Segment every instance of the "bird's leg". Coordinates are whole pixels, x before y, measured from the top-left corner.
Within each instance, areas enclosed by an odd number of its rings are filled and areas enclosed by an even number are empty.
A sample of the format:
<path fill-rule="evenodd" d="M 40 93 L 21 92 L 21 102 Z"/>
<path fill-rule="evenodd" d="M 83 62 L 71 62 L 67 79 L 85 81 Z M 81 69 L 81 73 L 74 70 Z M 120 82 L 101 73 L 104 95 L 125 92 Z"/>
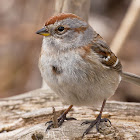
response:
<path fill-rule="evenodd" d="M 106 101 L 107 100 L 104 100 L 99 114 L 96 119 L 97 120 L 91 121 L 86 121 L 82 123 L 83 124 L 81 125 L 90 123 L 90 125 L 83 134 L 83 136 L 81 137 L 83 137 L 90 132 L 90 131 L 96 124 L 96 128 L 98 132 L 99 130 L 99 126 L 101 122 L 107 122 L 107 121 L 111 124 L 110 120 L 106 118 L 101 119 L 102 114 Z"/>
<path fill-rule="evenodd" d="M 70 105 L 61 115 L 57 120 L 58 122 L 58 127 L 62 125 L 65 120 L 76 120 L 76 119 L 72 117 L 68 118 L 66 116 L 67 114 L 73 106 L 74 105 Z M 49 123 L 48 127 L 47 127 L 46 131 L 52 127 L 54 126 L 53 121 L 49 121 L 45 123 L 48 124 Z"/>

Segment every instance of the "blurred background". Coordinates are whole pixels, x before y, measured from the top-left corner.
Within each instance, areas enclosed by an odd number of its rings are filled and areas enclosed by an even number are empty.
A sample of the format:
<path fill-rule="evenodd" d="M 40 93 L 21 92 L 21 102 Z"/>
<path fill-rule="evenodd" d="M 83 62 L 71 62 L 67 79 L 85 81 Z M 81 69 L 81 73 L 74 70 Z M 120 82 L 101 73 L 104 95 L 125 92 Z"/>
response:
<path fill-rule="evenodd" d="M 42 36 L 36 35 L 35 32 L 43 26 L 47 18 L 53 15 L 54 11 L 54 0 L 17 0 L 0 0 L 0 63 L 0 98 L 11 96 L 33 90 L 41 87 L 42 81 L 38 67 L 38 60 L 40 52 L 42 41 Z M 124 17 L 131 2 L 131 0 L 91 0 L 89 18 L 89 22 L 92 27 L 110 44 L 118 29 L 120 24 Z M 118 56 L 122 63 L 124 70 L 140 75 L 140 15 L 133 29 L 124 44 L 120 51 Z M 140 102 L 140 87 L 122 81 L 115 95 L 110 99 L 121 101 Z"/>

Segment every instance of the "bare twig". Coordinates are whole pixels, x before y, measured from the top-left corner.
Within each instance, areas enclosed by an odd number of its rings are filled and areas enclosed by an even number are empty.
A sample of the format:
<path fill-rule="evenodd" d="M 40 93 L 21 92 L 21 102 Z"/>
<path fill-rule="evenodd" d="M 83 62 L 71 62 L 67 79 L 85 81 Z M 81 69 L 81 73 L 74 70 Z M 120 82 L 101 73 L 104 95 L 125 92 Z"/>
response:
<path fill-rule="evenodd" d="M 88 20 L 88 15 L 90 7 L 90 0 L 79 0 L 81 1 L 77 0 L 56 0 L 55 3 L 55 13 L 63 13 L 61 12 L 66 13 L 73 13 L 81 17 L 86 20 Z"/>
<path fill-rule="evenodd" d="M 58 128 L 58 122 L 55 110 L 54 106 L 53 109 L 53 119 L 52 117 L 53 120 L 54 128 Z"/>
<path fill-rule="evenodd" d="M 110 46 L 111 46 L 112 51 L 116 54 L 118 54 L 118 53 L 123 45 L 126 39 L 130 33 L 136 22 L 138 18 L 140 11 L 140 0 L 132 0 L 132 2 L 125 17 L 122 22 L 120 27 Z"/>

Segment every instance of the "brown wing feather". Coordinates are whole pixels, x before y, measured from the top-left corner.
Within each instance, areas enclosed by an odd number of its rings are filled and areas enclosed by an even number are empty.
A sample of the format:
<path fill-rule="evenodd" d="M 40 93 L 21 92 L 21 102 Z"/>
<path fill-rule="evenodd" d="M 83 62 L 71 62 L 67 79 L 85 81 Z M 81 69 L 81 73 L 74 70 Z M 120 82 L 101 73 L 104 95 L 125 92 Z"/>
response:
<path fill-rule="evenodd" d="M 98 33 L 96 37 L 94 37 L 93 44 L 91 47 L 92 50 L 97 54 L 98 54 L 101 59 L 100 58 L 101 63 L 107 67 L 112 68 L 119 72 L 122 71 L 122 66 L 119 60 L 115 55 L 110 49 L 109 47 L 99 34 Z"/>

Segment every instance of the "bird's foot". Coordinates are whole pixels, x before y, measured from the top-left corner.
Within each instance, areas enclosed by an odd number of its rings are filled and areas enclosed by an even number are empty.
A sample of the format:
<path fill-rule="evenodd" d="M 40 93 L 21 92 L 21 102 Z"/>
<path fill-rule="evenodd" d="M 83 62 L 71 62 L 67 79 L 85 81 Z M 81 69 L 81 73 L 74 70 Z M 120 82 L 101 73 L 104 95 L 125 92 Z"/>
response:
<path fill-rule="evenodd" d="M 97 120 L 91 121 L 85 121 L 80 125 L 89 124 L 90 122 L 90 125 L 83 134 L 83 136 L 81 137 L 83 137 L 90 132 L 90 131 L 96 124 L 96 128 L 99 133 L 99 128 L 100 130 L 99 126 L 101 122 L 109 122 L 111 126 L 111 123 L 109 119 L 105 118 L 101 119 L 101 115 L 100 115 L 95 119 Z"/>
<path fill-rule="evenodd" d="M 62 114 L 57 120 L 57 126 L 60 127 L 63 123 L 65 120 L 76 120 L 76 119 L 72 117 L 68 117 L 67 119 L 66 114 Z M 54 122 L 53 121 L 49 121 L 45 123 L 45 125 L 49 124 L 46 130 L 46 131 L 54 127 Z"/>

